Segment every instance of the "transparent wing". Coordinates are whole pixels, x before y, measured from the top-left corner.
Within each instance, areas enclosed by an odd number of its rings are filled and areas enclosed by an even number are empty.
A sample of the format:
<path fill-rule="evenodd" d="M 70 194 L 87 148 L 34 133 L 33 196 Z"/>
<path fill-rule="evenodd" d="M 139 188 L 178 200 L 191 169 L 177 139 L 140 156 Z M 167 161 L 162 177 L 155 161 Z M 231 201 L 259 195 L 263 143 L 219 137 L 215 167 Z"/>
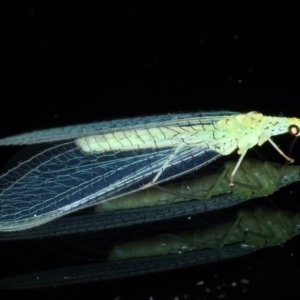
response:
<path fill-rule="evenodd" d="M 0 145 L 23 145 L 69 140 L 92 135 L 99 134 L 110 133 L 122 130 L 140 129 L 161 126 L 181 126 L 197 124 L 201 121 L 201 123 L 216 121 L 220 119 L 223 116 L 234 115 L 238 114 L 237 112 L 225 111 L 219 111 L 215 112 L 201 112 L 191 113 L 173 114 L 131 118 L 100 122 L 96 123 L 86 124 L 56 128 L 38 131 L 0 139 Z"/>
<path fill-rule="evenodd" d="M 173 148 L 159 149 L 139 149 L 132 151 L 114 151 L 97 154 L 88 154 L 81 151 L 74 142 L 67 142 L 53 147 L 20 164 L 0 178 L 0 231 L 14 231 L 34 227 L 72 212 L 140 189 L 151 182 L 159 170 L 165 169 L 155 184 L 165 181 L 191 171 L 204 165 L 217 158 L 219 154 L 204 147 L 186 146 L 179 149 L 175 156 Z M 170 158 L 166 167 L 165 161 Z"/>
<path fill-rule="evenodd" d="M 166 190 L 156 189 L 150 191 L 146 190 L 117 199 L 128 202 L 136 198 L 145 203 L 144 195 L 154 197 L 168 204 L 155 206 L 110 212 L 104 212 L 78 215 L 65 218 L 27 230 L 24 232 L 13 232 L 0 234 L 0 240 L 7 240 L 26 239 L 36 237 L 56 236 L 66 234 L 102 230 L 162 220 L 225 208 L 233 206 L 253 198 L 262 197 L 271 194 L 278 189 L 294 182 L 299 181 L 299 166 L 292 165 L 285 168 L 284 176 L 282 173 L 282 166 L 279 164 L 247 160 L 237 174 L 237 184 L 234 189 L 230 190 L 225 178 L 223 184 L 217 185 L 218 194 L 208 198 L 198 198 L 198 200 L 191 200 L 199 195 L 196 191 L 203 195 L 202 189 L 209 189 L 215 185 L 218 181 L 219 176 L 223 178 L 220 172 L 220 161 L 225 161 L 221 159 L 216 163 L 209 164 L 206 168 L 201 169 L 201 178 L 194 180 L 198 184 L 194 187 L 193 181 L 177 181 L 175 183 L 164 185 L 170 188 Z M 189 186 L 189 189 L 179 195 L 172 190 L 177 186 Z M 259 186 L 253 186 L 254 178 L 258 178 L 263 183 Z M 175 201 L 178 197 L 185 202 L 177 203 L 165 202 L 166 199 Z M 247 175 L 243 171 L 247 166 Z M 121 194 L 127 190 L 119 190 Z M 26 205 L 30 208 L 30 200 Z M 48 212 L 44 209 L 41 214 Z M 47 214 L 41 216 L 47 218 Z M 55 218 L 55 208 L 53 212 Z M 17 212 L 17 206 L 14 211 Z M 280 177 L 282 178 L 278 184 Z M 26 222 L 26 218 L 22 221 Z"/>
<path fill-rule="evenodd" d="M 136 191 L 155 182 L 155 184 L 168 180 L 201 167 L 220 156 L 219 154 L 209 149 L 205 140 L 196 145 L 187 144 L 164 148 L 152 146 L 145 148 L 113 150 L 100 153 L 89 153 L 81 151 L 76 144 L 76 141 L 70 141 L 50 148 L 22 163 L 5 174 L 0 179 L 0 231 L 14 231 L 34 227 L 76 210 Z M 209 112 L 206 113 L 178 114 L 127 119 L 54 129 L 26 134 L 0 140 L 0 145 L 21 144 L 28 144 L 72 139 L 76 137 L 85 136 L 95 133 L 99 134 L 111 132 L 154 127 L 158 126 L 190 126 L 202 124 L 212 124 L 223 116 L 237 114 L 233 112 Z M 159 173 L 159 178 L 154 177 Z"/>

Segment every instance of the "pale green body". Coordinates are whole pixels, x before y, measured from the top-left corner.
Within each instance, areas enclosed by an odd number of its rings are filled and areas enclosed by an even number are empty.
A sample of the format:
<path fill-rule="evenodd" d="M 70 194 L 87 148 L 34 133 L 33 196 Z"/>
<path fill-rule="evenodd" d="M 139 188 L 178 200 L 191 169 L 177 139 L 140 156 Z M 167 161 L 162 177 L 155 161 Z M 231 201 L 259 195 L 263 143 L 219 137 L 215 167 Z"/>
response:
<path fill-rule="evenodd" d="M 284 170 L 282 179 L 280 180 L 283 170 L 282 165 L 274 163 L 245 159 L 242 163 L 235 176 L 236 183 L 234 187 L 229 186 L 229 182 L 232 171 L 235 166 L 236 162 L 232 161 L 228 161 L 224 166 L 223 170 L 215 174 L 203 177 L 199 179 L 194 179 L 171 183 L 162 185 L 163 190 L 156 188 L 151 188 L 115 199 L 101 203 L 96 207 L 96 211 L 99 212 L 145 207 L 168 204 L 195 199 L 198 199 L 204 202 L 211 197 L 231 193 L 233 198 L 242 197 L 247 197 L 252 198 L 270 195 L 278 189 L 283 186 L 294 182 L 300 180 L 300 166 L 292 165 L 288 165 Z"/>
<path fill-rule="evenodd" d="M 115 260 L 162 255 L 192 251 L 197 249 L 212 248 L 218 248 L 227 244 L 240 243 L 245 243 L 245 247 L 254 246 L 273 246 L 283 244 L 294 235 L 298 234 L 298 226 L 297 221 L 298 215 L 283 211 L 277 211 L 266 209 L 258 208 L 254 211 L 242 210 L 238 212 L 236 221 L 222 224 L 212 227 L 197 230 L 181 232 L 174 235 L 164 234 L 155 238 L 138 241 L 134 241 L 129 243 L 114 247 L 109 256 L 109 260 Z"/>
<path fill-rule="evenodd" d="M 100 153 L 108 151 L 119 150 L 124 151 L 137 149 L 150 148 L 178 147 L 184 145 L 199 147 L 204 146 L 223 155 L 228 155 L 238 148 L 238 153 L 242 154 L 250 148 L 256 145 L 261 145 L 272 136 L 288 132 L 288 129 L 291 124 L 300 124 L 300 120 L 295 118 L 269 117 L 256 112 L 249 112 L 251 113 L 217 117 L 202 117 L 201 119 L 177 120 L 176 124 L 152 124 L 144 128 L 122 129 L 109 133 L 89 136 L 77 139 L 76 143 L 84 152 L 91 153 Z"/>

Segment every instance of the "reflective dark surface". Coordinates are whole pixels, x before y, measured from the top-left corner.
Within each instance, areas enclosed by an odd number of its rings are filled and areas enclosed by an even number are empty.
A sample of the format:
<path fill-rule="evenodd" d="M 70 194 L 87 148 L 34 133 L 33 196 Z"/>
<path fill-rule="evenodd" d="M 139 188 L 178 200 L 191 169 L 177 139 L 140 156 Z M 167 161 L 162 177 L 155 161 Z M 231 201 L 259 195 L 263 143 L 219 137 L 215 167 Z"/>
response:
<path fill-rule="evenodd" d="M 224 109 L 245 112 L 254 110 L 270 115 L 299 116 L 299 18 L 291 7 L 286 15 L 282 6 L 275 12 L 256 7 L 250 8 L 205 6 L 197 3 L 164 3 L 102 4 L 96 8 L 84 6 L 64 6 L 49 3 L 38 6 L 30 2 L 13 6 L 7 1 L 2 4 L 4 27 L 2 42 L 2 106 L 0 122 L 2 137 L 38 129 L 84 123 L 121 117 L 174 112 Z M 51 300 L 58 295 L 80 297 L 98 294 L 103 299 L 173 299 L 186 299 L 208 299 L 238 297 L 257 299 L 292 297 L 299 295 L 299 239 L 295 238 L 282 247 L 267 249 L 236 259 L 166 272 L 98 283 L 31 291 L 0 291 L 1 296 L 36 296 Z M 28 241 L 24 242 L 1 242 L 1 277 L 58 267 L 78 265 L 78 259 L 52 252 Z M 279 208 L 297 212 L 299 200 L 299 186 L 295 184 L 276 193 L 270 198 Z M 266 144 L 262 148 L 263 154 L 271 161 L 283 162 L 271 146 Z M 1 149 L 1 166 L 21 149 L 13 147 Z M 290 137 L 278 137 L 274 140 L 287 152 L 291 141 Z M 299 158 L 299 148 L 296 144 L 293 154 L 297 162 Z"/>

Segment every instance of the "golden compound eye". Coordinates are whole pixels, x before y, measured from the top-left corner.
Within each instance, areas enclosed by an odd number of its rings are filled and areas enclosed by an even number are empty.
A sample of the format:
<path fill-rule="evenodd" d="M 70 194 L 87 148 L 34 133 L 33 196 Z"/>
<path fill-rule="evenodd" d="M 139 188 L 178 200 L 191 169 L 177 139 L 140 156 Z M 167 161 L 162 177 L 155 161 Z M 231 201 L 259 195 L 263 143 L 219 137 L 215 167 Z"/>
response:
<path fill-rule="evenodd" d="M 296 136 L 299 134 L 299 130 L 300 131 L 298 126 L 296 125 L 290 125 L 288 131 L 289 129 L 289 132 L 291 135 Z"/>

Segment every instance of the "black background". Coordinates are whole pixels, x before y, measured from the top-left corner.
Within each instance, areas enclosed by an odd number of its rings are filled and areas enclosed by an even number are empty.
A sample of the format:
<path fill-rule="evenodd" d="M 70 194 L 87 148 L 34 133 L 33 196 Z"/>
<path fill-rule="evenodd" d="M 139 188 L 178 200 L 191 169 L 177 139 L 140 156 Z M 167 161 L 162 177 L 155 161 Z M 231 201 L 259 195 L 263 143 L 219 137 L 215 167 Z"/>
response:
<path fill-rule="evenodd" d="M 26 1 L 22 4 L 14 4 L 10 1 L 3 1 L 1 11 L 2 26 L 1 43 L 1 104 L 0 133 L 1 137 L 38 129 L 98 121 L 106 119 L 163 113 L 184 112 L 203 110 L 229 110 L 245 112 L 256 110 L 266 115 L 279 115 L 300 117 L 299 24 L 300 20 L 295 7 L 230 6 L 213 4 L 205 5 L 199 2 L 99 2 L 97 7 L 86 3 L 62 5 L 57 2 L 45 1 L 37 3 Z M 255 299 L 263 299 L 299 295 L 300 266 L 299 239 L 293 239 L 284 246 L 265 250 L 249 256 L 219 263 L 158 274 L 108 282 L 36 291 L 0 291 L 0 296 L 38 296 L 44 299 L 72 296 L 77 298 L 98 296 L 102 299 L 191 299 L 213 299 L 219 297 L 239 297 Z M 63 258 L 25 243 L 7 244 L 2 242 L 0 250 L 1 276 L 6 276 L 32 266 L 32 270 L 47 268 L 57 264 Z M 298 207 L 297 184 L 274 196 L 272 200 L 286 202 Z M 15 149 L 1 149 L 1 165 L 5 164 Z M 265 145 L 267 159 L 279 158 L 273 149 Z M 281 147 L 287 149 L 290 140 L 284 141 Z M 250 283 L 242 284 L 241 279 L 247 279 Z M 16 256 L 22 263 L 16 266 Z M 296 150 L 293 157 L 300 159 Z"/>

